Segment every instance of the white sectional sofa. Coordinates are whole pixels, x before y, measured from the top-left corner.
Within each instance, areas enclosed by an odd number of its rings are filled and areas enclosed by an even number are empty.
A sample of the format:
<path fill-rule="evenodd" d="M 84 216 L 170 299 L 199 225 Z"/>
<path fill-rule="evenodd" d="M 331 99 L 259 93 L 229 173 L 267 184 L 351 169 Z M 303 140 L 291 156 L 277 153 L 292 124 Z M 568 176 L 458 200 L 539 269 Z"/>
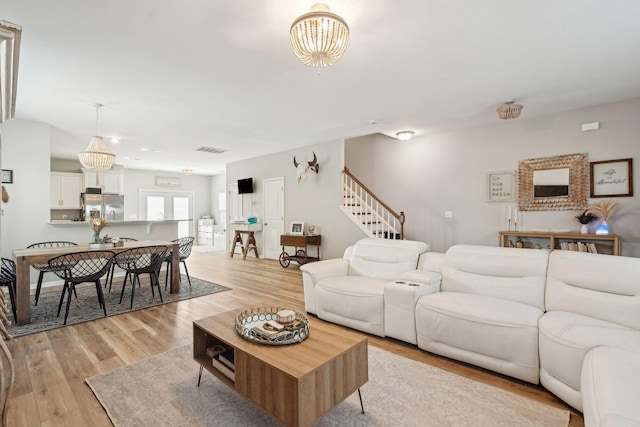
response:
<path fill-rule="evenodd" d="M 379 336 L 388 336 L 418 345 L 421 349 L 472 364 L 533 383 L 540 383 L 570 405 L 584 413 L 587 426 L 640 425 L 640 376 L 640 259 L 587 253 L 463 245 L 452 246 L 445 254 L 428 252 L 428 245 L 419 242 L 372 239 L 364 239 L 346 250 L 343 259 L 322 261 L 302 266 L 306 310 L 320 318 Z"/>

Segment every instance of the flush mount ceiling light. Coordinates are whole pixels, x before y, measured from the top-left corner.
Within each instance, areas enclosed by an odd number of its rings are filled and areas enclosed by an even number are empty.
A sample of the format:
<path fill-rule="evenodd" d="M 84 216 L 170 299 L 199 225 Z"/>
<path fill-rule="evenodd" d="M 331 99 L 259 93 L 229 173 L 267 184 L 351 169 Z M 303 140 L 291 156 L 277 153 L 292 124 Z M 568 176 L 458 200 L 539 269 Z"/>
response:
<path fill-rule="evenodd" d="M 310 12 L 300 16 L 293 23 L 290 29 L 291 41 L 295 55 L 306 65 L 321 68 L 332 65 L 340 59 L 347 48 L 349 33 L 348 24 L 339 16 L 330 12 L 328 6 L 322 2 L 313 5 Z"/>
<path fill-rule="evenodd" d="M 519 104 L 515 104 L 515 100 L 508 100 L 497 109 L 499 118 L 505 120 L 509 119 L 513 119 L 519 117 L 522 110 L 523 106 Z"/>
<path fill-rule="evenodd" d="M 96 172 L 96 185 L 98 185 L 98 172 L 104 170 L 110 169 L 113 165 L 115 159 L 115 155 L 109 152 L 106 147 L 103 138 L 99 136 L 93 136 L 90 140 L 89 144 L 85 150 L 77 155 L 83 167 L 97 171 Z M 96 134 L 98 134 L 98 110 L 104 105 L 100 104 L 96 104 Z"/>
<path fill-rule="evenodd" d="M 399 140 L 404 141 L 411 139 L 411 138 L 414 134 L 414 132 L 412 131 L 401 131 L 396 133 L 396 136 Z"/>

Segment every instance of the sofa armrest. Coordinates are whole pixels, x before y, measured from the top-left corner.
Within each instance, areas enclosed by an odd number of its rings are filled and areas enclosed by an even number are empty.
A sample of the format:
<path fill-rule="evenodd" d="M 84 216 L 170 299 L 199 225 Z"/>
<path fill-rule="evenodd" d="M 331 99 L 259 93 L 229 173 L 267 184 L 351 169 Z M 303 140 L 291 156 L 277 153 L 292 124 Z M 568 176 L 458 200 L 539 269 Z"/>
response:
<path fill-rule="evenodd" d="M 349 262 L 345 259 L 331 259 L 305 264 L 299 267 L 302 273 L 305 304 L 306 311 L 317 315 L 315 295 L 315 285 L 321 280 L 328 277 L 347 276 L 349 271 Z"/>

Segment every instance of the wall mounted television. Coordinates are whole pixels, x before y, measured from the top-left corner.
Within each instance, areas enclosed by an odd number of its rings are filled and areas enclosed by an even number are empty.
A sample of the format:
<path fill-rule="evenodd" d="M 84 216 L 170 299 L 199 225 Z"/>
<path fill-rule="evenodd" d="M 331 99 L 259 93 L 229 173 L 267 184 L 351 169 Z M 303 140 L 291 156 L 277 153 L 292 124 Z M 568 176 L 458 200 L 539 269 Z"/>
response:
<path fill-rule="evenodd" d="M 251 178 L 247 178 L 243 179 L 238 179 L 237 183 L 238 189 L 238 193 L 240 194 L 244 194 L 253 193 L 253 179 Z"/>

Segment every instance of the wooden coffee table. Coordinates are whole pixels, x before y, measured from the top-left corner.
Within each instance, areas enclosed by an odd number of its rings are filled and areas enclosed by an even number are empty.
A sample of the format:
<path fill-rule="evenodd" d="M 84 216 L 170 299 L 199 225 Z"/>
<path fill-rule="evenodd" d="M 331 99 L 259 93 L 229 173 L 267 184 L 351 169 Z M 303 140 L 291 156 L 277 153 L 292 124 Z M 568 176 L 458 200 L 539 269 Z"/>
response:
<path fill-rule="evenodd" d="M 194 360 L 223 382 L 286 426 L 309 426 L 357 390 L 368 381 L 368 357 L 366 336 L 334 325 L 311 319 L 309 338 L 300 343 L 281 346 L 273 346 L 250 342 L 239 336 L 235 330 L 235 318 L 237 310 L 193 321 L 194 348 Z M 211 357 L 206 355 L 206 348 L 222 343 L 234 351 L 234 370 L 230 376 L 213 366 Z"/>

